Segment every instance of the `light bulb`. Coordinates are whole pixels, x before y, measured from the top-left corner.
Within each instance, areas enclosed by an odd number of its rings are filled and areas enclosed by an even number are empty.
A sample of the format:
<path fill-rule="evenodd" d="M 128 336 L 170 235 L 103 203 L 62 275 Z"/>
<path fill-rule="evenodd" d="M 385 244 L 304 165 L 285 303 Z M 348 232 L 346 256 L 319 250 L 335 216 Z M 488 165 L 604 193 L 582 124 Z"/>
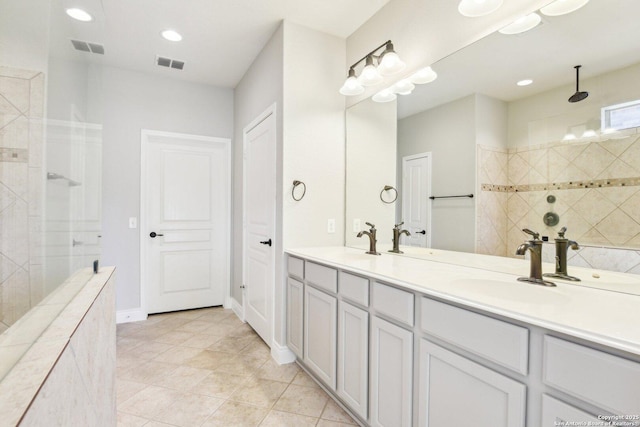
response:
<path fill-rule="evenodd" d="M 163 30 L 161 33 L 162 37 L 166 39 L 167 40 L 175 42 L 180 41 L 182 40 L 182 36 L 177 32 L 175 30 L 167 29 L 168 30 Z"/>
<path fill-rule="evenodd" d="M 361 75 L 358 78 L 359 83 L 364 86 L 370 86 L 378 84 L 382 82 L 383 78 L 380 74 L 377 69 L 373 64 L 373 57 L 369 55 L 366 59 L 366 65 L 362 71 Z"/>
<path fill-rule="evenodd" d="M 381 75 L 386 76 L 392 75 L 397 73 L 403 70 L 407 66 L 399 57 L 396 52 L 390 51 L 392 52 L 384 53 L 378 66 L 378 70 Z"/>
<path fill-rule="evenodd" d="M 381 103 L 390 102 L 396 100 L 397 96 L 396 95 L 391 89 L 392 88 L 386 88 L 375 94 L 371 99 L 375 102 Z"/>
<path fill-rule="evenodd" d="M 77 8 L 70 8 L 65 10 L 68 16 L 79 21 L 86 22 L 92 21 L 93 19 L 92 15 L 91 15 L 87 12 L 81 9 Z"/>
<path fill-rule="evenodd" d="M 432 82 L 437 79 L 437 73 L 429 66 L 419 70 L 409 77 L 410 81 L 415 84 L 424 84 Z"/>
<path fill-rule="evenodd" d="M 348 96 L 352 96 L 362 94 L 365 90 L 358 80 L 355 76 L 355 73 L 353 69 L 350 69 L 349 76 L 339 91 L 343 95 Z"/>

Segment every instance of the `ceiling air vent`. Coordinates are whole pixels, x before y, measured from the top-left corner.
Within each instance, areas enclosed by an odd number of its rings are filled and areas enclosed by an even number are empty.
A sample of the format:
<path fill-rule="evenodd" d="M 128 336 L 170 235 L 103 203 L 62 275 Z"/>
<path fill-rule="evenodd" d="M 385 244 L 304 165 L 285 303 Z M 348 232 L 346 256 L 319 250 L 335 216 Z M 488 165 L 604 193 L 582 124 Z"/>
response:
<path fill-rule="evenodd" d="M 184 66 L 184 62 L 182 61 L 177 60 L 159 56 L 156 56 L 156 64 L 159 66 L 182 70 Z"/>
<path fill-rule="evenodd" d="M 83 41 L 77 40 L 70 40 L 75 49 L 80 51 L 87 52 L 104 55 L 105 51 L 104 46 L 100 44 Z"/>

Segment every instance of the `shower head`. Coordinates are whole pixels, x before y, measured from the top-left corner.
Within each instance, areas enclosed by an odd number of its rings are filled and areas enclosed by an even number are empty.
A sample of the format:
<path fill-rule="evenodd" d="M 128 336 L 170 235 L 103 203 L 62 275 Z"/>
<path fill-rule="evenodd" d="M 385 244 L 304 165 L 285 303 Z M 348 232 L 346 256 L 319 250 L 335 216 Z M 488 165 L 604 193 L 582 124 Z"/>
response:
<path fill-rule="evenodd" d="M 585 91 L 580 92 L 579 87 L 579 70 L 581 67 L 581 65 L 578 65 L 574 67 L 576 70 L 576 91 L 570 98 L 569 96 L 568 102 L 573 103 L 579 102 L 583 100 L 588 97 L 589 93 Z"/>

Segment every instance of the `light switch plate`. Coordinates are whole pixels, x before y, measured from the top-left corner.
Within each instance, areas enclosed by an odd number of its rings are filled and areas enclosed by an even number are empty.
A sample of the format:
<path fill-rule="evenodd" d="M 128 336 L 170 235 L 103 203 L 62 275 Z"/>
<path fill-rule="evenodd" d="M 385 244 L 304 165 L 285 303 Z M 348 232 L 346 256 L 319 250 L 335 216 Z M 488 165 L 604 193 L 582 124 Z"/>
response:
<path fill-rule="evenodd" d="M 129 227 L 130 229 L 134 229 L 137 228 L 137 217 L 130 217 L 129 220 Z"/>
<path fill-rule="evenodd" d="M 357 232 L 361 231 L 361 223 L 360 219 L 354 219 L 353 222 L 353 232 Z"/>
<path fill-rule="evenodd" d="M 328 219 L 327 226 L 327 232 L 330 233 L 335 233 L 335 225 L 336 227 L 335 219 L 331 218 L 332 219 Z"/>

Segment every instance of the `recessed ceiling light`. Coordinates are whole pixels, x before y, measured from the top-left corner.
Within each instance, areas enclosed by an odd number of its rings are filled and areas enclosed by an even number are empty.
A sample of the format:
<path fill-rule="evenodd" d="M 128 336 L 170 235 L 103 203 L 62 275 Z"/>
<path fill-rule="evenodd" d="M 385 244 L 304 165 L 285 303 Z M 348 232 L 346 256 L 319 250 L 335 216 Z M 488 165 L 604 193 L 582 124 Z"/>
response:
<path fill-rule="evenodd" d="M 519 34 L 530 30 L 537 26 L 541 21 L 541 17 L 536 13 L 532 13 L 518 19 L 505 27 L 499 30 L 499 32 L 506 35 L 510 35 Z"/>
<path fill-rule="evenodd" d="M 458 9 L 461 14 L 468 17 L 477 17 L 486 15 L 491 13 L 498 9 L 502 4 L 504 0 L 462 0 L 459 4 Z"/>
<path fill-rule="evenodd" d="M 84 22 L 88 22 L 93 20 L 93 17 L 87 12 L 81 9 L 77 8 L 67 8 L 66 11 L 67 15 L 74 19 Z"/>
<path fill-rule="evenodd" d="M 589 0 L 557 0 L 540 9 L 543 14 L 549 16 L 558 16 L 570 13 L 575 11 L 587 4 Z"/>
<path fill-rule="evenodd" d="M 161 33 L 162 37 L 166 39 L 167 40 L 176 42 L 182 40 L 182 36 L 177 32 L 174 30 L 166 29 L 168 30 L 163 30 Z"/>
<path fill-rule="evenodd" d="M 516 84 L 519 86 L 527 86 L 533 83 L 533 80 L 529 79 L 525 79 L 518 81 Z"/>

